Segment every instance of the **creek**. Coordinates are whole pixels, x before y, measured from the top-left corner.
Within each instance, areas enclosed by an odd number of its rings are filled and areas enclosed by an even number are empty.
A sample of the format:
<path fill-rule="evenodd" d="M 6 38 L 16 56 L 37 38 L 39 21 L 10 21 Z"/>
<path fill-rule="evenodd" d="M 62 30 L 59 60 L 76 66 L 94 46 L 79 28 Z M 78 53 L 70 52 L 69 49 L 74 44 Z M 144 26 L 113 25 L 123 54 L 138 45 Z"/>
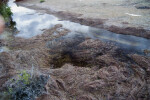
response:
<path fill-rule="evenodd" d="M 76 23 L 68 21 L 61 20 L 58 18 L 52 15 L 44 13 L 37 12 L 37 11 L 20 6 L 13 2 L 15 1 L 11 0 L 8 2 L 8 6 L 10 7 L 13 14 L 12 17 L 13 22 L 15 22 L 16 23 L 14 27 L 15 27 L 15 31 L 11 31 L 12 33 L 4 31 L 4 32 L 1 36 L 1 38 L 6 38 L 11 35 L 14 35 L 11 37 L 19 37 L 26 38 L 30 38 L 43 33 L 43 31 L 52 27 L 56 25 L 57 24 L 62 24 L 63 26 L 63 28 L 69 29 L 71 32 L 62 38 L 64 39 L 77 37 L 81 37 L 88 38 L 97 39 L 101 40 L 105 42 L 110 42 L 116 45 L 121 49 L 128 52 L 129 53 L 133 53 L 144 54 L 143 50 L 149 50 L 150 48 L 150 39 L 145 39 L 145 38 L 128 35 L 117 34 L 106 30 L 92 27 L 83 25 Z M 6 49 L 6 48 L 3 50 L 0 50 L 1 51 L 5 51 Z M 1 49 L 5 48 L 3 47 L 1 47 Z"/>

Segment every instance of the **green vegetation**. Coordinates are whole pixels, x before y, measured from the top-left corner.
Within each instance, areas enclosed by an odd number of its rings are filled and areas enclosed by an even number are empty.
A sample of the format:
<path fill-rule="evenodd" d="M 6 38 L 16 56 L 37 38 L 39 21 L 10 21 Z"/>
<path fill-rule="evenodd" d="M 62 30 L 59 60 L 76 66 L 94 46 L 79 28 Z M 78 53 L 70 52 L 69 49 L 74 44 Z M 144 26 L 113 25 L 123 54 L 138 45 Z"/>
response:
<path fill-rule="evenodd" d="M 40 0 L 40 4 L 41 3 L 45 2 L 45 0 Z"/>
<path fill-rule="evenodd" d="M 10 83 L 15 85 L 11 86 L 8 86 L 7 91 L 3 93 L 3 99 L 6 100 L 11 100 L 11 99 L 15 97 L 13 96 L 19 92 L 17 91 L 21 91 L 19 90 L 26 88 L 28 84 L 29 85 L 30 84 L 31 76 L 29 73 L 28 74 L 26 70 L 24 70 L 20 72 L 19 71 L 18 78 L 17 80 L 13 79 L 10 80 Z M 19 100 L 17 98 L 14 100 Z"/>
<path fill-rule="evenodd" d="M 9 22 L 10 20 L 10 18 L 12 14 L 10 7 L 6 6 L 8 5 L 4 3 L 0 3 L 0 13 L 4 18 L 6 22 Z"/>
<path fill-rule="evenodd" d="M 29 74 L 24 70 L 19 74 L 21 75 L 18 75 L 19 79 L 18 82 L 19 80 L 24 82 L 24 84 L 29 84 L 30 82 L 31 75 Z"/>
<path fill-rule="evenodd" d="M 13 92 L 13 89 L 12 88 L 8 88 L 8 92 L 11 93 Z"/>
<path fill-rule="evenodd" d="M 11 80 L 11 83 L 19 84 L 22 83 L 22 86 L 17 85 L 20 87 L 22 87 L 26 85 L 30 84 L 30 80 L 31 76 L 32 75 L 28 74 L 26 70 L 22 70 L 24 71 L 19 72 L 18 78 L 20 79 L 14 81 L 14 79 Z M 12 94 L 14 91 L 12 87 L 8 87 L 8 92 L 5 92 L 5 94 Z"/>
<path fill-rule="evenodd" d="M 34 77 L 35 78 L 31 77 L 31 76 L 26 70 L 22 70 L 24 71 L 19 72 L 18 77 L 12 79 L 8 82 L 7 87 L 7 91 L 5 92 L 3 92 L 2 96 L 0 93 L 0 98 L 2 97 L 3 99 L 1 100 L 35 100 L 35 98 L 46 92 L 45 89 L 45 85 L 46 85 L 49 78 L 50 77 L 42 75 L 38 76 Z"/>
<path fill-rule="evenodd" d="M 16 21 L 15 23 L 12 19 L 13 12 L 12 14 L 10 7 L 8 7 L 7 2 L 4 2 L 0 1 L 0 15 L 3 16 L 4 19 L 6 24 L 6 27 L 8 27 L 12 29 L 15 29 L 16 31 Z"/>

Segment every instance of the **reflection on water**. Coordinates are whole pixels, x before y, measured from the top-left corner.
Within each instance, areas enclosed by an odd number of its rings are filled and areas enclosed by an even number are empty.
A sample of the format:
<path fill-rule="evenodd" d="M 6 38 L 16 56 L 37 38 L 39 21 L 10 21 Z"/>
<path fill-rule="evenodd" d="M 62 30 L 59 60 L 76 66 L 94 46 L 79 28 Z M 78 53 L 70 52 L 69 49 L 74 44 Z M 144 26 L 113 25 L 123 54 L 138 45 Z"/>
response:
<path fill-rule="evenodd" d="M 22 7 L 18 6 L 17 6 L 12 0 L 8 3 L 11 8 L 11 9 L 13 13 L 13 17 L 12 15 L 13 21 L 17 22 L 16 23 L 16 26 L 18 30 L 16 37 L 17 36 L 27 38 L 29 38 L 37 35 L 42 33 L 42 30 L 46 28 L 50 28 L 50 27 L 54 26 L 53 22 L 55 23 L 54 21 L 58 19 L 56 18 L 55 17 L 46 15 L 47 14 L 41 15 L 40 13 L 36 13 L 36 11 L 32 10 Z"/>
<path fill-rule="evenodd" d="M 6 52 L 10 50 L 5 46 L 2 47 L 0 47 L 0 53 L 1 53 L 5 51 Z"/>
<path fill-rule="evenodd" d="M 12 0 L 7 4 L 10 6 L 13 13 L 13 17 L 12 15 L 13 21 L 17 22 L 16 23 L 16 26 L 18 30 L 17 36 L 25 38 L 29 38 L 35 36 L 39 34 L 41 34 L 43 29 L 47 29 L 52 27 L 57 24 L 62 24 L 64 28 L 70 29 L 71 31 L 66 37 L 65 35 L 65 39 L 74 37 L 78 35 L 78 36 L 85 37 L 89 37 L 95 39 L 99 39 L 108 42 L 112 42 L 124 49 L 134 52 L 142 53 L 144 49 L 150 49 L 150 40 L 134 36 L 127 35 L 123 35 L 110 32 L 103 29 L 99 29 L 90 27 L 88 26 L 82 25 L 68 21 L 61 21 L 57 18 L 54 16 L 47 14 L 42 14 L 30 9 L 23 7 L 17 6 Z"/>
<path fill-rule="evenodd" d="M 98 29 L 90 29 L 91 33 L 94 33 L 94 38 L 98 39 L 99 38 L 104 39 L 104 41 L 112 41 L 117 45 L 123 49 L 127 50 L 134 53 L 134 52 L 139 53 L 143 53 L 143 50 L 148 49 L 149 51 L 150 47 L 150 40 L 148 39 L 143 38 L 129 35 L 123 35 L 117 34 L 101 29 L 102 30 Z"/>

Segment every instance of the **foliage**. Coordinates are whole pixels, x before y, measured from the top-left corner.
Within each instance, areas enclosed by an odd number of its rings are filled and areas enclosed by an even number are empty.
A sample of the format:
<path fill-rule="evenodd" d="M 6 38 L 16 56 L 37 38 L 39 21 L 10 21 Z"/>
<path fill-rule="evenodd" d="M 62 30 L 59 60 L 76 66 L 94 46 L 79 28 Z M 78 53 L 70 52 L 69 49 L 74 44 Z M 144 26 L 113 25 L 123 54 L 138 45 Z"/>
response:
<path fill-rule="evenodd" d="M 19 91 L 21 90 L 19 89 L 23 89 L 27 87 L 27 84 L 28 86 L 31 82 L 30 81 L 31 79 L 31 75 L 29 73 L 28 74 L 26 70 L 24 70 L 20 72 L 19 71 L 18 78 L 17 80 L 13 79 L 10 80 L 11 84 L 13 84 L 13 86 L 8 86 L 8 90 L 4 92 L 3 92 L 2 96 L 3 94 L 3 100 L 11 100 L 13 98 L 14 99 L 14 94 L 15 96 L 18 92 Z M 15 100 L 19 100 L 17 98 Z"/>
<path fill-rule="evenodd" d="M 21 74 L 17 76 L 20 78 L 18 79 L 24 82 L 24 84 L 29 84 L 30 83 L 30 79 L 31 75 L 29 74 L 24 70 L 20 73 Z"/>
<path fill-rule="evenodd" d="M 40 0 L 40 4 L 41 3 L 45 2 L 45 0 Z"/>
<path fill-rule="evenodd" d="M 7 23 L 9 21 L 12 14 L 10 7 L 6 6 L 8 5 L 4 3 L 0 3 L 0 13 L 4 18 Z"/>
<path fill-rule="evenodd" d="M 18 78 L 20 78 L 14 82 L 13 78 L 11 81 L 13 83 L 19 84 L 18 85 L 20 87 L 22 87 L 26 85 L 30 84 L 30 80 L 31 76 L 30 74 L 25 71 L 27 70 L 22 70 L 24 71 L 19 72 Z M 12 94 L 14 91 L 12 87 L 8 87 L 8 93 L 6 92 L 8 94 Z M 23 84 L 20 85 L 21 82 Z"/>
<path fill-rule="evenodd" d="M 12 93 L 13 91 L 13 89 L 12 88 L 8 88 L 9 93 Z"/>
<path fill-rule="evenodd" d="M 8 27 L 14 30 L 16 30 L 16 22 L 13 21 L 12 18 L 13 13 L 11 12 L 11 8 L 8 6 L 6 1 L 4 2 L 0 1 L 0 15 L 4 17 L 2 18 L 4 18 L 6 27 Z"/>
<path fill-rule="evenodd" d="M 11 79 L 9 84 L 8 85 L 8 91 L 3 93 L 5 96 L 3 97 L 4 99 L 2 100 L 35 100 L 35 98 L 39 96 L 45 92 L 45 85 L 46 85 L 49 78 L 49 76 L 40 75 L 40 76 L 31 77 L 31 76 L 26 70 L 22 70 L 24 71 L 19 72 L 17 80 L 15 77 L 15 79 Z"/>

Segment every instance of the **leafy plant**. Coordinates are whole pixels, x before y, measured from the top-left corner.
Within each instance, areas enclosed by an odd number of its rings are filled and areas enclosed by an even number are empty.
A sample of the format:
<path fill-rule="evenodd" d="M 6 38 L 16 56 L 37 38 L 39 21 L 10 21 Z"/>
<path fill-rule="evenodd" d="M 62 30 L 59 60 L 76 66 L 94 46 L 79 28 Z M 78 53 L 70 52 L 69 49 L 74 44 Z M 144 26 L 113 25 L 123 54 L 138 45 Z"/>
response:
<path fill-rule="evenodd" d="M 18 82 L 20 80 L 24 82 L 24 84 L 29 84 L 30 82 L 31 75 L 29 74 L 24 70 L 19 74 L 21 75 L 18 75 L 19 79 Z"/>
<path fill-rule="evenodd" d="M 8 22 L 12 14 L 10 7 L 6 6 L 8 5 L 4 3 L 1 3 L 0 6 L 0 13 L 4 18 L 6 22 Z"/>
<path fill-rule="evenodd" d="M 45 0 L 40 0 L 40 4 L 41 3 L 45 2 Z"/>
<path fill-rule="evenodd" d="M 24 71 L 18 72 L 18 78 L 16 79 L 11 79 L 9 84 L 8 85 L 7 91 L 3 93 L 4 99 L 1 100 L 35 100 L 35 98 L 46 92 L 45 89 L 45 85 L 47 84 L 48 80 L 51 77 L 43 75 L 42 75 L 34 77 L 35 78 L 31 77 L 31 76 L 26 70 L 22 70 Z"/>
<path fill-rule="evenodd" d="M 9 93 L 12 93 L 13 91 L 13 89 L 12 88 L 8 88 Z"/>
<path fill-rule="evenodd" d="M 14 81 L 14 79 L 11 79 L 12 84 L 13 82 L 17 84 L 18 84 L 18 86 L 22 86 L 20 87 L 30 84 L 30 81 L 31 75 L 26 72 L 26 70 L 22 70 L 24 71 L 19 72 L 18 78 L 20 78 L 18 80 Z M 12 94 L 13 92 L 13 88 L 12 87 L 8 87 L 8 92 L 5 93 L 8 94 Z M 24 83 L 19 85 L 20 81 L 21 82 Z"/>
<path fill-rule="evenodd" d="M 2 100 L 13 100 L 11 99 L 15 97 L 12 96 L 17 95 L 17 93 L 20 93 L 17 91 L 21 91 L 21 89 L 23 89 L 27 88 L 27 87 L 31 82 L 30 83 L 31 79 L 31 75 L 25 70 L 24 70 L 20 72 L 19 71 L 18 78 L 20 79 L 14 80 L 16 79 L 11 79 L 10 81 L 13 85 L 13 83 L 16 84 L 12 86 L 8 86 L 8 90 L 4 92 L 3 93 L 3 97 L 4 99 Z M 19 99 L 14 99 L 17 100 Z"/>

